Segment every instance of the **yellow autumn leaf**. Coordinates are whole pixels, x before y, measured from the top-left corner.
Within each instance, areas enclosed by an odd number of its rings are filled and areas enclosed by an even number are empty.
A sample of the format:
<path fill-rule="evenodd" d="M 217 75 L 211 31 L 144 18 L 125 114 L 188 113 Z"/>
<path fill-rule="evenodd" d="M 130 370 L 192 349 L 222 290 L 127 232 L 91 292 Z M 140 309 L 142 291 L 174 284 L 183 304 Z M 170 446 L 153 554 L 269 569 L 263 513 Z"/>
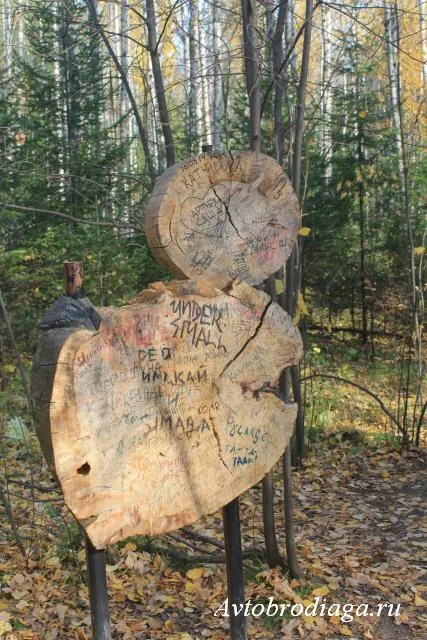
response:
<path fill-rule="evenodd" d="M 185 584 L 185 590 L 190 593 L 196 591 L 198 588 L 197 584 L 193 583 L 195 582 L 187 581 Z"/>
<path fill-rule="evenodd" d="M 137 545 L 133 542 L 129 542 L 124 546 L 123 551 L 124 553 L 133 552 L 137 550 Z"/>
<path fill-rule="evenodd" d="M 310 314 L 309 313 L 302 293 L 298 291 L 298 296 L 297 303 L 298 309 L 299 309 L 302 316 L 306 316 Z"/>
<path fill-rule="evenodd" d="M 317 596 L 325 596 L 329 594 L 329 589 L 327 586 L 325 586 L 316 588 L 312 591 L 312 595 Z"/>
<path fill-rule="evenodd" d="M 414 599 L 415 606 L 420 606 L 422 607 L 427 606 L 427 601 L 417 595 L 415 595 L 415 601 Z"/>
<path fill-rule="evenodd" d="M 282 279 L 276 279 L 275 282 L 276 292 L 279 296 L 284 290 L 284 284 Z"/>
<path fill-rule="evenodd" d="M 359 117 L 362 119 L 366 118 L 366 117 L 368 113 L 366 110 L 361 110 L 359 113 Z"/>
<path fill-rule="evenodd" d="M 298 235 L 305 237 L 309 235 L 311 232 L 311 228 L 307 227 L 301 227 L 298 232 Z"/>
<path fill-rule="evenodd" d="M 58 557 L 54 556 L 51 556 L 46 560 L 45 565 L 48 567 L 52 567 L 52 568 L 61 566 L 61 563 Z"/>
<path fill-rule="evenodd" d="M 338 627 L 340 631 L 344 636 L 351 636 L 353 635 L 351 631 L 347 625 L 342 625 Z"/>
<path fill-rule="evenodd" d="M 11 374 L 15 372 L 16 371 L 16 367 L 12 364 L 7 364 L 3 366 L 4 371 Z"/>
<path fill-rule="evenodd" d="M 191 569 L 187 571 L 186 575 L 189 579 L 194 581 L 200 579 L 205 573 L 205 569 L 201 567 L 197 568 Z"/>
<path fill-rule="evenodd" d="M 407 624 L 409 620 L 408 612 L 406 611 L 404 611 L 394 618 L 394 621 L 396 625 Z"/>
<path fill-rule="evenodd" d="M 297 326 L 301 318 L 309 314 L 307 307 L 306 307 L 304 299 L 301 293 L 299 291 L 298 296 L 297 303 L 297 307 L 295 315 L 292 320 L 293 326 Z"/>
<path fill-rule="evenodd" d="M 418 247 L 414 248 L 414 255 L 423 255 L 425 252 L 425 247 Z"/>

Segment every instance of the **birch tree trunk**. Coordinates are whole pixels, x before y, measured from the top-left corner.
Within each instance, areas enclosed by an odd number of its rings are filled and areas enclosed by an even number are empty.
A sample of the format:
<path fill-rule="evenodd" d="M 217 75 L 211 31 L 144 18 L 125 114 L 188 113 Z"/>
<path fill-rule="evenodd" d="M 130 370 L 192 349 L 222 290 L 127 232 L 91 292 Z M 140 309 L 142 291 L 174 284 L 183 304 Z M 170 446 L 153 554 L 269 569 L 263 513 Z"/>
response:
<path fill-rule="evenodd" d="M 423 94 L 424 100 L 427 100 L 427 36 L 425 35 L 427 18 L 426 20 L 427 6 L 426 2 L 421 2 L 419 6 L 419 28 L 421 39 L 421 43 L 422 57 L 424 64 L 422 64 L 421 75 L 422 86 L 423 90 Z"/>
<path fill-rule="evenodd" d="M 287 151 L 287 164 L 291 168 L 292 159 L 293 137 L 294 130 L 293 119 L 293 91 L 291 94 L 290 85 L 288 80 L 288 76 L 296 80 L 297 76 L 297 61 L 296 52 L 292 51 L 289 60 L 289 70 L 283 86 L 284 93 L 284 97 L 287 107 L 288 130 Z M 289 52 L 295 40 L 296 34 L 295 11 L 295 0 L 288 0 L 284 5 L 284 37 L 285 53 Z"/>
<path fill-rule="evenodd" d="M 10 0 L 2 0 L 1 4 L 2 26 L 2 50 L 3 54 L 1 62 L 1 66 L 2 76 L 7 80 L 11 72 L 12 62 L 12 26 Z M 7 86 L 7 82 L 1 83 L 0 92 L 0 96 L 7 96 L 8 91 Z"/>
<path fill-rule="evenodd" d="M 200 68 L 198 54 L 197 27 L 198 17 L 198 9 L 197 0 L 190 0 L 189 5 L 189 105 L 188 113 L 189 135 L 189 145 L 191 153 L 197 153 L 199 149 L 200 133 L 199 127 L 200 123 L 200 108 L 199 99 L 200 95 L 199 88 Z"/>
<path fill-rule="evenodd" d="M 395 4 L 389 0 L 384 0 L 384 15 L 385 37 L 387 59 L 389 86 L 389 95 L 392 124 L 395 134 L 396 150 L 399 157 L 399 167 L 401 173 L 402 171 L 402 147 L 400 137 L 401 124 L 399 112 L 398 77 L 399 72 L 398 63 L 397 40 L 397 14 Z"/>
<path fill-rule="evenodd" d="M 286 52 L 290 49 L 295 39 L 296 33 L 295 0 L 289 0 L 283 4 L 285 4 L 285 40 Z M 297 74 L 297 60 L 296 53 L 292 52 L 290 59 L 290 65 L 294 73 Z"/>
<path fill-rule="evenodd" d="M 199 80 L 200 92 L 201 124 L 201 133 L 202 143 L 212 145 L 212 138 L 210 128 L 211 119 L 210 111 L 207 73 L 208 73 L 207 50 L 206 44 L 208 40 L 205 29 L 204 0 L 198 0 L 198 8 L 196 26 L 197 24 L 197 38 L 200 76 Z"/>
<path fill-rule="evenodd" d="M 189 81 L 190 77 L 189 54 L 189 26 L 188 13 L 186 10 L 186 6 L 183 4 L 180 9 L 179 16 L 179 35 L 181 40 L 182 50 L 183 87 L 183 91 L 185 103 L 185 121 L 186 143 L 186 151 L 189 156 L 191 153 L 190 117 L 190 97 L 191 85 Z"/>
<path fill-rule="evenodd" d="M 220 54 L 221 48 L 221 24 L 219 18 L 219 8 L 215 1 L 212 5 L 212 42 L 213 64 L 212 108 L 212 118 L 213 142 L 214 150 L 222 151 L 221 136 L 222 128 L 221 124 L 223 107 L 223 96 L 221 74 Z"/>
<path fill-rule="evenodd" d="M 332 168 L 331 161 L 332 157 L 331 144 L 331 130 L 330 121 L 332 109 L 332 95 L 330 83 L 331 51 L 331 11 L 329 6 L 321 5 L 322 31 L 321 70 L 321 116 L 322 120 L 321 125 L 321 145 L 325 166 L 325 175 L 328 180 L 331 178 Z"/>
<path fill-rule="evenodd" d="M 363 137 L 363 121 L 357 117 L 357 144 L 358 166 L 360 177 L 358 184 L 359 225 L 359 244 L 360 256 L 359 269 L 361 293 L 362 323 L 362 341 L 365 345 L 368 341 L 368 312 L 366 290 L 366 259 L 365 206 L 366 195 L 363 177 L 364 151 L 362 143 Z M 356 84 L 356 88 L 358 95 L 363 89 L 359 85 L 359 76 L 357 71 Z"/>

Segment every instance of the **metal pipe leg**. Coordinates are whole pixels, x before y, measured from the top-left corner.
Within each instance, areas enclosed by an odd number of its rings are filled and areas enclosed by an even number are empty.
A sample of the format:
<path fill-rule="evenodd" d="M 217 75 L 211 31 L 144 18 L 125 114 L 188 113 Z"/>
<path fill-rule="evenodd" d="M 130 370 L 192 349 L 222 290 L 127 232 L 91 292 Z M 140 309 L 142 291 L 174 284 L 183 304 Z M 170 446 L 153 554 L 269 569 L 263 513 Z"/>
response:
<path fill-rule="evenodd" d="M 93 640 L 112 640 L 108 608 L 108 596 L 106 572 L 106 554 L 105 550 L 96 550 L 86 535 L 86 550 L 88 577 Z"/>
<path fill-rule="evenodd" d="M 225 548 L 227 577 L 228 593 L 228 600 L 230 616 L 230 622 L 231 640 L 247 640 L 247 635 L 246 620 L 244 614 L 244 607 L 245 603 L 242 552 L 240 522 L 239 503 L 239 499 L 237 498 L 223 508 L 223 516 Z M 233 605 L 236 605 L 237 616 L 235 614 Z"/>

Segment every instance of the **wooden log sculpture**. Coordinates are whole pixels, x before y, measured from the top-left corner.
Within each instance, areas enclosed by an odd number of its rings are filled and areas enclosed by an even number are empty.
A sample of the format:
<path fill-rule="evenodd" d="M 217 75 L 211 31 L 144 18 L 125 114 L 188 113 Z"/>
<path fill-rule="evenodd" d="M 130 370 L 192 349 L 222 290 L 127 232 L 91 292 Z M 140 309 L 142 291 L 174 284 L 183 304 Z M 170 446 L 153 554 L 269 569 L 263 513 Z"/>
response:
<path fill-rule="evenodd" d="M 148 205 L 146 215 L 147 239 L 157 259 L 179 277 L 197 278 L 205 275 L 213 285 L 222 289 L 236 278 L 257 285 L 284 265 L 293 247 L 300 222 L 299 203 L 286 175 L 274 159 L 261 153 L 247 152 L 207 153 L 193 157 L 168 169 L 157 181 Z"/>
<path fill-rule="evenodd" d="M 64 296 L 56 302 L 40 323 L 44 332 L 33 367 L 32 386 L 37 431 L 46 459 L 58 477 L 66 503 L 97 549 L 137 534 L 159 534 L 178 528 L 222 507 L 262 478 L 282 455 L 292 433 L 297 406 L 283 403 L 274 392 L 282 369 L 298 362 L 302 351 L 301 337 L 286 313 L 263 292 L 249 286 L 274 272 L 284 262 L 296 238 L 299 215 L 296 199 L 282 171 L 270 157 L 248 152 L 233 154 L 205 154 L 168 170 L 157 182 L 147 216 L 147 229 L 152 242 L 157 239 L 156 254 L 177 273 L 204 278 L 150 285 L 129 307 L 95 309 L 81 291 L 79 300 Z"/>
<path fill-rule="evenodd" d="M 56 345 L 63 337 L 63 327 L 48 329 L 34 366 L 33 391 L 37 405 L 50 408 L 36 426 L 46 457 L 54 466 L 67 505 L 84 528 L 95 547 L 101 548 L 135 534 L 158 534 L 178 528 L 216 510 L 261 479 L 281 455 L 291 434 L 296 414 L 296 404 L 283 404 L 273 391 L 282 369 L 297 362 L 301 354 L 301 342 L 298 332 L 284 312 L 264 294 L 243 283 L 235 284 L 228 294 L 195 281 L 154 284 L 142 294 L 138 303 L 118 309 L 100 309 L 101 321 L 99 329 L 75 329 L 66 339 L 54 363 L 46 344 Z M 46 389 L 53 380 L 50 397 L 37 392 Z"/>

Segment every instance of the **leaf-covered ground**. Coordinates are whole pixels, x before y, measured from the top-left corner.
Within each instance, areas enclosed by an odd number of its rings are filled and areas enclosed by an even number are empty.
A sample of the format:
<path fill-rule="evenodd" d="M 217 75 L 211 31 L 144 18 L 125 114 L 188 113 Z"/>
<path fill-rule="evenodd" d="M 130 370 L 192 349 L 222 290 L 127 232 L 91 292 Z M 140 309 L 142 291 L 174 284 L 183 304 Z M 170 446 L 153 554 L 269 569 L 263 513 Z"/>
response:
<path fill-rule="evenodd" d="M 401 603 L 400 617 L 388 617 L 387 611 L 380 616 L 355 617 L 352 621 L 343 621 L 340 615 L 305 617 L 284 616 L 248 618 L 249 637 L 264 640 L 276 638 L 406 640 L 422 638 L 427 630 L 426 610 L 427 586 L 425 581 L 427 524 L 425 518 L 426 458 L 420 449 L 401 454 L 392 444 L 378 446 L 372 439 L 361 438 L 356 431 L 325 432 L 311 447 L 303 469 L 295 473 L 295 515 L 299 556 L 303 576 L 299 581 L 289 580 L 285 569 L 270 570 L 262 559 L 245 558 L 246 597 L 254 602 L 299 603 L 309 606 L 316 596 L 326 604 L 368 604 L 374 608 L 379 603 Z M 24 560 L 10 532 L 10 523 L 5 509 L 0 513 L 0 637 L 10 640 L 25 638 L 37 640 L 87 639 L 91 638 L 83 543 L 77 529 L 63 507 L 58 494 L 44 490 L 54 486 L 36 454 L 27 447 L 11 443 L 7 458 L 10 497 L 16 524 L 30 560 Z M 209 639 L 218 640 L 228 638 L 228 619 L 213 615 L 226 597 L 225 568 L 221 562 L 207 564 L 196 559 L 214 553 L 216 561 L 221 559 L 222 524 L 220 513 L 197 523 L 192 529 L 215 539 L 217 546 L 189 537 L 186 532 L 177 532 L 174 538 L 134 539 L 108 552 L 108 575 L 113 635 L 114 639 L 173 640 Z M 261 490 L 256 486 L 241 498 L 244 547 L 249 551 L 263 548 Z M 276 498 L 277 529 L 280 546 L 284 548 L 282 489 L 277 469 Z M 197 557 L 193 563 L 183 560 L 186 555 Z M 24 484 L 36 484 L 33 501 L 32 490 Z"/>

